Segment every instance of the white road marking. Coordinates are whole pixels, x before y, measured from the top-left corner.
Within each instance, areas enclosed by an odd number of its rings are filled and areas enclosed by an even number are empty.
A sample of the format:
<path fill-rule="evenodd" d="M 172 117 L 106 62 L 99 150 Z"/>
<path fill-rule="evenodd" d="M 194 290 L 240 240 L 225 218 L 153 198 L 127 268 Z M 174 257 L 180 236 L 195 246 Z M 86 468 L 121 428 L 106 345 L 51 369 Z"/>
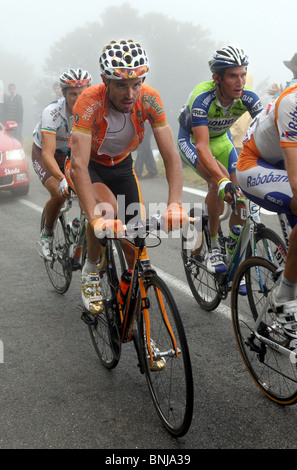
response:
<path fill-rule="evenodd" d="M 159 276 L 171 287 L 175 289 L 181 293 L 186 295 L 192 299 L 193 299 L 193 302 L 196 302 L 190 289 L 188 285 L 182 281 L 179 280 L 173 276 L 162 270 L 154 266 L 154 268 Z M 219 314 L 231 319 L 231 311 L 229 307 L 223 304 L 220 304 L 215 311 L 216 314 Z"/>
<path fill-rule="evenodd" d="M 207 194 L 207 192 L 202 190 L 188 187 L 183 186 L 183 191 L 200 196 L 205 198 Z M 262 208 L 260 208 L 260 213 L 267 215 L 276 215 L 276 213 L 272 212 L 269 211 Z"/>
<path fill-rule="evenodd" d="M 44 209 L 34 203 L 31 202 L 25 199 L 19 199 L 19 202 L 23 203 L 22 204 L 39 212 L 42 213 L 43 210 Z"/>

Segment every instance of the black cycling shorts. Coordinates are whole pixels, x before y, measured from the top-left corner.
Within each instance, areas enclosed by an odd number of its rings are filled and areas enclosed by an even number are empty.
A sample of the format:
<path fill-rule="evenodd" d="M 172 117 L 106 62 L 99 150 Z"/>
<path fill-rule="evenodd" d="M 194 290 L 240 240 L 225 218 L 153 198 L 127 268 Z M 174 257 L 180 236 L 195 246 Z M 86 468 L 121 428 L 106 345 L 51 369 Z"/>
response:
<path fill-rule="evenodd" d="M 141 206 L 143 201 L 140 187 L 133 168 L 133 160 L 131 154 L 119 163 L 113 166 L 109 166 L 103 165 L 92 160 L 89 163 L 89 172 L 92 183 L 103 183 L 110 189 L 117 199 L 118 205 L 118 211 L 117 218 L 121 219 L 126 224 L 133 218 L 140 220 L 144 218 Z"/>

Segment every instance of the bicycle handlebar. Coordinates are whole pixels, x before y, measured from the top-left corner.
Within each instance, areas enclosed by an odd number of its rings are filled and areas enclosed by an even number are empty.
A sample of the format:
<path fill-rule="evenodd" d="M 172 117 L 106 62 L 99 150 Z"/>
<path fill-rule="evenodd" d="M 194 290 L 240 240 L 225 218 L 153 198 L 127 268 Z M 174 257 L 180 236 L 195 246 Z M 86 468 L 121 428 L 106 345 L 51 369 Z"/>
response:
<path fill-rule="evenodd" d="M 140 221 L 134 224 L 130 224 L 124 225 L 125 232 L 129 234 L 130 232 L 137 233 L 135 232 L 145 233 L 150 232 L 154 230 L 158 230 L 162 228 L 164 222 L 161 215 L 157 214 L 152 216 L 151 215 L 150 219 L 146 219 L 145 221 Z"/>
<path fill-rule="evenodd" d="M 236 184 L 232 182 L 230 182 L 226 185 L 225 189 L 225 193 L 229 193 L 232 196 L 233 200 L 233 201 L 231 205 L 232 210 L 236 216 L 237 215 L 238 215 L 237 207 L 236 205 L 237 197 L 236 193 L 237 189 Z"/>

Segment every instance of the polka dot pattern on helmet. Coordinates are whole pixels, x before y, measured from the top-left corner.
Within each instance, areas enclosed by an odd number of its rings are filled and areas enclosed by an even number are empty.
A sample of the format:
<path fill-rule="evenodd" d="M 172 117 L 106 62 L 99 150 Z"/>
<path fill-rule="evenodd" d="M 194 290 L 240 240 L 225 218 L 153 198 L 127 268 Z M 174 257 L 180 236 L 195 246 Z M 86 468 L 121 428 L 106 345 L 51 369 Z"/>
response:
<path fill-rule="evenodd" d="M 139 43 L 132 40 L 131 38 L 127 40 L 110 41 L 110 43 L 104 46 L 102 53 L 99 59 L 99 63 L 102 74 L 107 78 L 118 79 L 128 78 L 145 77 L 149 70 L 149 62 L 145 51 Z"/>

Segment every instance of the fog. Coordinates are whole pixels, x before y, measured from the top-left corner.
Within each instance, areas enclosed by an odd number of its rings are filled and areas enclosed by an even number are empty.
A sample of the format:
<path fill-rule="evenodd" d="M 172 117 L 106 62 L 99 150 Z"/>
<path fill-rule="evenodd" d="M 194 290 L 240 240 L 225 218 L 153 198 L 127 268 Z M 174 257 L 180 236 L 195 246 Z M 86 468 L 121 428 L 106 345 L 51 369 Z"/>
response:
<path fill-rule="evenodd" d="M 105 42 L 122 37 L 130 37 L 135 25 L 131 24 L 129 17 L 118 18 L 117 7 L 128 5 L 136 10 L 140 16 L 147 15 L 148 22 L 151 14 L 160 14 L 165 15 L 161 26 L 166 34 L 167 20 L 175 20 L 179 23 L 191 24 L 206 31 L 207 40 L 216 47 L 231 44 L 240 45 L 250 57 L 249 72 L 253 74 L 255 90 L 262 83 L 261 93 L 263 101 L 267 100 L 263 83 L 268 86 L 275 82 L 284 84 L 293 77 L 291 71 L 283 65 L 283 60 L 290 60 L 297 51 L 297 41 L 295 41 L 295 28 L 297 13 L 297 0 L 287 3 L 281 9 L 281 2 L 274 0 L 251 0 L 244 2 L 237 0 L 214 0 L 210 2 L 198 0 L 151 0 L 147 2 L 133 0 L 101 2 L 94 0 L 77 1 L 53 0 L 49 3 L 30 0 L 16 0 L 9 5 L 7 1 L 0 0 L 1 22 L 0 34 L 0 79 L 4 80 L 5 91 L 9 82 L 16 83 L 18 93 L 24 97 L 25 107 L 25 129 L 29 136 L 37 116 L 35 96 L 44 79 L 44 75 L 52 48 L 59 44 L 69 51 L 71 47 L 69 34 L 77 31 L 76 38 L 87 52 L 89 45 L 88 35 L 79 36 L 79 28 L 98 22 L 99 31 L 102 14 L 108 9 L 115 7 L 115 24 L 121 24 L 121 37 L 112 37 L 109 30 L 104 31 Z M 173 64 L 166 64 L 166 54 L 169 49 L 175 47 L 170 41 L 164 41 L 159 47 L 159 52 L 164 58 L 164 67 L 168 66 L 169 73 L 159 73 L 159 80 L 167 83 L 167 88 L 174 93 L 174 76 L 178 73 L 181 77 L 188 72 L 188 65 L 182 54 L 178 54 Z M 98 59 L 103 43 L 99 43 L 91 46 L 97 48 L 98 54 L 95 59 L 94 70 L 97 70 L 96 83 L 100 82 Z M 197 80 L 194 72 L 190 78 L 193 86 L 200 81 L 211 79 L 207 71 L 202 76 L 197 73 Z M 183 105 L 182 100 L 188 96 L 190 89 L 185 89 L 178 107 Z M 142 42 L 150 58 L 150 52 L 143 37 Z M 1 59 L 3 55 L 11 57 L 11 62 Z M 28 75 L 33 78 L 28 92 Z M 197 65 L 197 69 L 201 66 L 205 67 L 207 60 L 203 59 L 205 63 Z M 153 84 L 158 90 L 158 82 Z M 24 59 L 24 66 L 20 66 Z"/>

